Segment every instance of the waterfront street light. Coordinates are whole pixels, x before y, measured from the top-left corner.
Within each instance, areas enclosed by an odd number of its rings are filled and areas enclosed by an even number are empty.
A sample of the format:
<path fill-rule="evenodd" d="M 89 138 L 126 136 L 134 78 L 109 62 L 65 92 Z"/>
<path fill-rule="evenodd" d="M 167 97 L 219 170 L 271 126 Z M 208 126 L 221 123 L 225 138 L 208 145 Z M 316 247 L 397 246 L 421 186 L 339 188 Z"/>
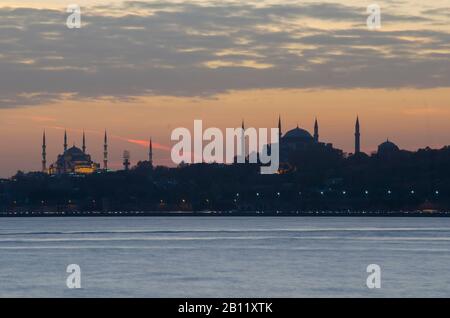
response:
<path fill-rule="evenodd" d="M 365 190 L 365 194 L 368 195 L 369 193 L 369 191 L 367 190 Z"/>
<path fill-rule="evenodd" d="M 343 193 L 341 194 L 346 195 L 347 192 L 345 190 L 341 192 Z"/>
<path fill-rule="evenodd" d="M 389 190 L 387 192 L 389 195 L 393 193 L 391 192 L 393 191 Z"/>
<path fill-rule="evenodd" d="M 437 189 L 435 192 L 436 195 L 439 195 L 439 191 Z"/>

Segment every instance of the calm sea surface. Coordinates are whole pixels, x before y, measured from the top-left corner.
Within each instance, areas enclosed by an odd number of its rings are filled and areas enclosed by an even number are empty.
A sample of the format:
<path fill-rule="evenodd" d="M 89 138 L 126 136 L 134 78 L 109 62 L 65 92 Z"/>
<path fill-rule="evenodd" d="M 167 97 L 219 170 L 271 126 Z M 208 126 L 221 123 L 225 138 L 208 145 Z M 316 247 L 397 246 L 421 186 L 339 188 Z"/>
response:
<path fill-rule="evenodd" d="M 351 296 L 372 297 L 450 297 L 450 218 L 304 218 L 182 217 L 112 218 L 0 218 L 0 297 L 16 296 L 37 297 L 347 297 Z M 378 264 L 381 268 L 381 290 L 369 290 L 366 285 L 366 269 L 369 264 Z M 68 264 L 78 264 L 81 268 L 81 289 L 67 289 L 66 284 Z"/>

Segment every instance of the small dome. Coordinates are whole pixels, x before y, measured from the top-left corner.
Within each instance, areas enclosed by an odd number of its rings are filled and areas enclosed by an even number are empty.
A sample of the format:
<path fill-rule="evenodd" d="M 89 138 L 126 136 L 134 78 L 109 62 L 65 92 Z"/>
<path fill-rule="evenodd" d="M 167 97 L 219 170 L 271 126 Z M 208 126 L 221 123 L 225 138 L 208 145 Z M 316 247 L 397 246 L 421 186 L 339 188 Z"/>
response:
<path fill-rule="evenodd" d="M 289 131 L 282 137 L 284 138 L 295 139 L 312 140 L 313 138 L 311 134 L 307 131 L 298 127 L 296 127 L 296 128 Z"/>
<path fill-rule="evenodd" d="M 387 141 L 383 143 L 378 146 L 378 153 L 389 153 L 396 152 L 400 150 L 398 146 L 392 142 L 388 140 Z"/>

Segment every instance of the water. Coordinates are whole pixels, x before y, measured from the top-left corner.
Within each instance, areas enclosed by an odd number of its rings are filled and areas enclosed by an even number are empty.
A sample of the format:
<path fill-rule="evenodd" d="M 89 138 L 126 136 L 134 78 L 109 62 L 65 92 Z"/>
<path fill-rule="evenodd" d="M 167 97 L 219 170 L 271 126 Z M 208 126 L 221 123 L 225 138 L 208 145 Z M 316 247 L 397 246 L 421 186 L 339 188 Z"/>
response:
<path fill-rule="evenodd" d="M 219 217 L 131 218 L 0 218 L 0 296 L 53 297 L 356 297 L 450 297 L 450 218 L 247 218 Z M 370 291 L 366 285 L 366 269 L 369 264 L 379 264 L 382 269 L 382 289 Z M 77 263 L 81 268 L 81 289 L 75 290 L 66 288 L 66 266 Z"/>

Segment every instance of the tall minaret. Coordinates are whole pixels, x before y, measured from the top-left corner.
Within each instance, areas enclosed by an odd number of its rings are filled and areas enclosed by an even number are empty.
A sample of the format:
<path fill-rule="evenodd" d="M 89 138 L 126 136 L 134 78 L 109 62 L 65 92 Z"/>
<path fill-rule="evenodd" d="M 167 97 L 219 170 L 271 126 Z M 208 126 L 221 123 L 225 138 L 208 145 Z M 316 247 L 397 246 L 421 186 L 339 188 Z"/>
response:
<path fill-rule="evenodd" d="M 42 151 L 42 172 L 46 173 L 45 172 L 47 171 L 46 160 L 46 140 L 45 129 L 43 133 Z"/>
<path fill-rule="evenodd" d="M 152 140 L 150 137 L 149 144 L 149 162 L 150 166 L 153 166 L 153 157 L 152 144 Z"/>
<path fill-rule="evenodd" d="M 246 146 L 245 129 L 245 124 L 243 119 L 242 122 L 242 126 L 241 124 L 242 131 L 241 148 L 241 152 L 244 157 L 244 161 L 246 162 Z"/>
<path fill-rule="evenodd" d="M 86 144 L 85 133 L 83 129 L 82 147 L 83 154 L 84 153 L 86 153 Z"/>
<path fill-rule="evenodd" d="M 319 142 L 319 127 L 318 122 L 316 117 L 314 127 L 314 140 L 315 142 Z"/>
<path fill-rule="evenodd" d="M 107 137 L 107 133 L 105 129 L 104 140 L 104 145 L 103 162 L 103 167 L 105 171 L 108 169 L 108 148 Z"/>
<path fill-rule="evenodd" d="M 64 136 L 64 151 L 68 150 L 67 149 L 67 145 L 68 147 L 67 142 L 67 132 L 65 129 Z"/>
<path fill-rule="evenodd" d="M 282 134 L 281 120 L 281 116 L 279 116 L 278 126 L 279 132 L 279 140 L 281 140 Z"/>
<path fill-rule="evenodd" d="M 360 152 L 360 130 L 359 115 L 356 120 L 355 131 L 355 154 L 359 154 Z"/>

